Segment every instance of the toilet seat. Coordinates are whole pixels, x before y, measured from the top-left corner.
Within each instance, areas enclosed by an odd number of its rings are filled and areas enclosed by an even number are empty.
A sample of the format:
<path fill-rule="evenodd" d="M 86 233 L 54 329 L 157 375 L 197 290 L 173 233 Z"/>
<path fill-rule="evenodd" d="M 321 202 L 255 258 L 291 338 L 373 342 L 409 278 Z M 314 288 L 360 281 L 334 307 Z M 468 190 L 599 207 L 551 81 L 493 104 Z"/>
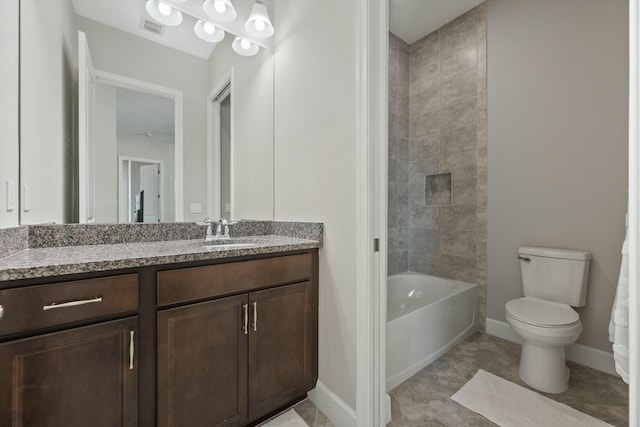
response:
<path fill-rule="evenodd" d="M 506 314 L 514 320 L 533 326 L 544 328 L 564 328 L 573 326 L 580 322 L 579 315 L 568 305 L 561 303 L 543 300 L 531 297 L 523 297 L 518 299 L 512 300 L 506 303 Z"/>

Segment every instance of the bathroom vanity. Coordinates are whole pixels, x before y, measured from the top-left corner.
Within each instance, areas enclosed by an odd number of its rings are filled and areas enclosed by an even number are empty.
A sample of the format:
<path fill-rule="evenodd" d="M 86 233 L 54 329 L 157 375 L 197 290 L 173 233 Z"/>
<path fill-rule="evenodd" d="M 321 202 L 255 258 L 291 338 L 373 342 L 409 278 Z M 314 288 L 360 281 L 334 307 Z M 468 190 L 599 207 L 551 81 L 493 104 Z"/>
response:
<path fill-rule="evenodd" d="M 0 260 L 0 425 L 33 426 L 239 426 L 249 424 L 305 396 L 315 386 L 317 375 L 318 241 L 276 236 L 264 236 L 233 246 L 206 246 L 197 241 L 158 242 L 31 249 Z M 47 262 L 46 257 L 66 260 Z"/>

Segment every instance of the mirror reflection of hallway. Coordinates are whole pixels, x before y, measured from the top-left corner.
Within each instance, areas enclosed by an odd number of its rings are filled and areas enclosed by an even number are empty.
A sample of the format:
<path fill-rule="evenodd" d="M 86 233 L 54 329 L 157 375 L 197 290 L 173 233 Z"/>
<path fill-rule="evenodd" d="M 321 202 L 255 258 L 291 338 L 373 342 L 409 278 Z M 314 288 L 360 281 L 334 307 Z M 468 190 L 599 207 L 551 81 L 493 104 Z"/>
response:
<path fill-rule="evenodd" d="M 125 223 L 136 222 L 134 195 L 144 189 L 144 222 L 174 222 L 174 198 L 175 134 L 174 99 L 143 91 L 124 88 L 98 82 L 96 86 L 95 155 L 96 222 L 101 223 L 115 222 Z M 148 188 L 153 183 L 154 188 Z M 147 177 L 143 179 L 145 172 Z"/>
<path fill-rule="evenodd" d="M 166 212 L 163 207 L 164 193 L 164 177 L 165 163 L 160 160 L 131 158 L 120 156 L 119 161 L 118 200 L 118 222 L 123 223 L 146 222 L 144 223 L 162 222 Z"/>

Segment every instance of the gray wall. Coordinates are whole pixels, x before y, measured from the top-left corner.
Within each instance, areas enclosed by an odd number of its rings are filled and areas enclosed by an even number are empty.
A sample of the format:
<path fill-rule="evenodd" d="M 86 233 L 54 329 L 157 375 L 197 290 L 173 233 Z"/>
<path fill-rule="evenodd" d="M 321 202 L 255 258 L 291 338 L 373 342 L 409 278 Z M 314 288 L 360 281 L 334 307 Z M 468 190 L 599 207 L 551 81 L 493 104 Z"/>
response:
<path fill-rule="evenodd" d="M 488 0 L 488 126 L 489 144 L 488 208 L 488 318 L 504 321 L 504 305 L 508 300 L 522 296 L 521 279 L 516 254 L 520 244 L 589 250 L 593 255 L 586 308 L 578 309 L 585 329 L 577 343 L 609 351 L 607 328 L 620 265 L 627 197 L 628 2 L 624 0 Z"/>
<path fill-rule="evenodd" d="M 486 162 L 486 2 L 410 45 L 390 34 L 389 77 L 389 248 L 388 269 L 390 274 L 407 270 L 480 284 L 479 327 L 484 328 L 486 300 Z"/>

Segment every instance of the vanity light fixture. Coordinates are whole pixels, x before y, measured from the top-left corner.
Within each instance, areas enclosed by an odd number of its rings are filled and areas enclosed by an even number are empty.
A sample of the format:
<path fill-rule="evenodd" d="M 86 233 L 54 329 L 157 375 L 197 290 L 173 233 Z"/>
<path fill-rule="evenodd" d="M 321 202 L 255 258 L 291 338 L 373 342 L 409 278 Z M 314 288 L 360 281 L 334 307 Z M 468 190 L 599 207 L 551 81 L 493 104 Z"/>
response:
<path fill-rule="evenodd" d="M 247 39 L 240 37 L 236 37 L 232 44 L 233 50 L 238 54 L 242 56 L 253 56 L 258 53 L 259 49 L 258 45 L 254 43 Z"/>
<path fill-rule="evenodd" d="M 221 29 L 210 23 L 200 20 L 198 20 L 194 27 L 194 31 L 197 36 L 204 41 L 212 43 L 217 43 L 223 40 L 225 36 L 225 32 Z"/>
<path fill-rule="evenodd" d="M 172 26 L 180 25 L 183 19 L 182 13 L 174 8 L 168 3 L 162 0 L 148 0 L 145 6 L 147 11 L 152 18 L 163 25 Z"/>
<path fill-rule="evenodd" d="M 267 8 L 260 1 L 256 1 L 252 8 L 251 13 L 245 25 L 246 31 L 251 35 L 258 38 L 267 38 L 272 36 L 274 32 L 274 29 L 269 18 Z"/>
<path fill-rule="evenodd" d="M 212 18 L 221 22 L 230 22 L 236 19 L 237 14 L 231 0 L 206 0 L 203 5 L 203 8 L 206 14 Z"/>

